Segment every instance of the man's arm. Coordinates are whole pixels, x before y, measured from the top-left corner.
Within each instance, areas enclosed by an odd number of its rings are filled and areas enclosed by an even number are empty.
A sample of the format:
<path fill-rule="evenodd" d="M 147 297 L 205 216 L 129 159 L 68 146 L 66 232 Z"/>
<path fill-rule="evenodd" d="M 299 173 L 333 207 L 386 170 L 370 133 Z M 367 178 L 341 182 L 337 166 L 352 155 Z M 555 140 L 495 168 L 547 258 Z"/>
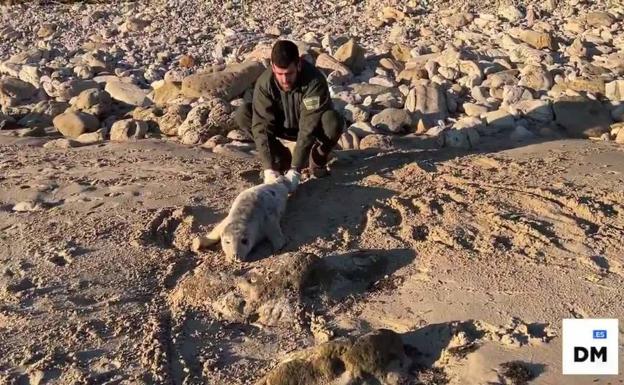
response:
<path fill-rule="evenodd" d="M 318 78 L 312 83 L 304 95 L 301 105 L 301 110 L 298 135 L 292 162 L 292 168 L 299 171 L 302 167 L 314 141 L 313 133 L 316 128 L 320 128 L 321 124 L 321 115 L 329 108 L 331 108 L 331 100 L 327 83 L 324 78 Z"/>
<path fill-rule="evenodd" d="M 258 80 L 255 86 L 253 95 L 252 110 L 252 125 L 251 129 L 256 146 L 262 165 L 265 170 L 272 169 L 272 161 L 268 139 L 268 132 L 273 131 L 275 126 L 275 117 L 272 100 L 267 91 Z"/>

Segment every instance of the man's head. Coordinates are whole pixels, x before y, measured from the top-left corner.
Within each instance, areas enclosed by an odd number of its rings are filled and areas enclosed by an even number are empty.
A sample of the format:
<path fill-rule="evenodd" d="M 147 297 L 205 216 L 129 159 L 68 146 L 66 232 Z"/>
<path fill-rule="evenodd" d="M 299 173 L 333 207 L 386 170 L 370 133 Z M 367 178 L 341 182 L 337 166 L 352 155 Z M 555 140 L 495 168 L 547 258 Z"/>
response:
<path fill-rule="evenodd" d="M 301 66 L 299 56 L 298 48 L 293 42 L 285 40 L 279 40 L 273 45 L 271 56 L 271 64 L 273 73 L 279 86 L 285 91 L 289 91 L 293 89 L 296 83 L 299 71 Z"/>

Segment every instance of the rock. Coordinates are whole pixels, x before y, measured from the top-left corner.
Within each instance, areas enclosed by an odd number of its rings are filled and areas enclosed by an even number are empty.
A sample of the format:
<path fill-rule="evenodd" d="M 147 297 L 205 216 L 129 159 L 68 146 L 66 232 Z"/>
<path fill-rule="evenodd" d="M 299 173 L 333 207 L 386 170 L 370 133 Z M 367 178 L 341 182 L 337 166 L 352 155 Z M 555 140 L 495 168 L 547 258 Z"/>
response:
<path fill-rule="evenodd" d="M 515 22 L 523 18 L 524 14 L 516 7 L 513 5 L 502 5 L 498 10 L 497 14 L 502 18 L 511 22 Z"/>
<path fill-rule="evenodd" d="M 220 145 L 226 144 L 230 141 L 225 136 L 221 135 L 215 135 L 207 140 L 202 146 L 203 148 L 212 149 L 213 149 Z"/>
<path fill-rule="evenodd" d="M 182 94 L 187 97 L 192 98 L 219 98 L 228 101 L 233 100 L 242 95 L 244 91 L 252 85 L 265 69 L 261 63 L 254 61 L 250 61 L 237 64 L 228 65 L 224 70 L 212 73 L 199 73 L 188 76 L 182 81 Z"/>
<path fill-rule="evenodd" d="M 556 48 L 552 37 L 550 33 L 546 32 L 541 32 L 530 30 L 521 30 L 518 35 L 519 39 L 534 48 L 539 49 L 548 49 L 553 50 Z"/>
<path fill-rule="evenodd" d="M 77 80 L 70 80 L 59 84 L 49 83 L 42 83 L 42 84 L 48 95 L 52 97 L 56 97 L 60 101 L 68 101 L 72 98 L 79 95 L 82 91 L 94 88 L 98 88 L 98 83 L 92 80 Z"/>
<path fill-rule="evenodd" d="M 122 142 L 133 141 L 144 138 L 148 130 L 148 126 L 146 122 L 140 120 L 128 119 L 117 121 L 112 125 L 110 133 L 110 141 Z"/>
<path fill-rule="evenodd" d="M 18 124 L 25 127 L 31 127 L 44 128 L 53 125 L 53 119 L 67 110 L 69 106 L 67 103 L 52 101 L 41 101 L 36 104 L 28 114 L 19 120 Z"/>
<path fill-rule="evenodd" d="M 163 115 L 158 120 L 158 124 L 160 132 L 168 136 L 174 136 L 178 135 L 178 128 L 182 125 L 191 109 L 190 105 L 171 105 L 167 106 Z"/>
<path fill-rule="evenodd" d="M 181 68 L 190 68 L 195 66 L 196 62 L 193 56 L 186 54 L 185 54 L 181 56 L 179 60 L 179 64 Z"/>
<path fill-rule="evenodd" d="M 152 103 L 147 97 L 147 92 L 136 85 L 118 81 L 111 81 L 106 83 L 105 90 L 113 99 L 134 106 L 146 107 Z"/>
<path fill-rule="evenodd" d="M 400 62 L 406 62 L 410 60 L 411 58 L 411 52 L 410 54 L 411 49 L 407 46 L 402 44 L 396 44 L 392 47 L 391 52 L 391 54 L 394 59 Z"/>
<path fill-rule="evenodd" d="M 57 116 L 53 120 L 53 125 L 58 131 L 66 137 L 72 138 L 76 138 L 82 134 L 95 131 L 99 128 L 100 123 L 96 116 L 86 113 L 69 111 L 71 112 L 66 112 Z"/>
<path fill-rule="evenodd" d="M 335 71 L 342 77 L 350 77 L 353 75 L 351 70 L 347 66 L 343 64 L 333 57 L 325 53 L 321 53 L 316 60 L 316 66 L 317 68 L 325 70 L 328 74 Z"/>
<path fill-rule="evenodd" d="M 144 30 L 150 25 L 151 21 L 142 19 L 135 17 L 129 17 L 120 27 L 120 31 L 131 32 L 139 32 Z"/>
<path fill-rule="evenodd" d="M 535 135 L 530 131 L 526 128 L 522 126 L 516 126 L 513 131 L 510 135 L 510 139 L 514 141 L 522 141 L 529 140 L 535 138 Z"/>
<path fill-rule="evenodd" d="M 334 58 L 351 69 L 353 73 L 358 74 L 362 72 L 366 66 L 365 51 L 354 39 L 350 39 L 350 40 L 338 48 L 334 55 Z"/>
<path fill-rule="evenodd" d="M 619 144 L 624 144 L 624 129 L 620 128 L 615 138 L 615 142 Z"/>
<path fill-rule="evenodd" d="M 387 6 L 382 9 L 380 16 L 380 19 L 387 23 L 391 23 L 397 21 L 402 21 L 405 17 L 405 13 L 396 9 L 396 8 L 389 6 Z"/>
<path fill-rule="evenodd" d="M 38 66 L 34 65 L 24 65 L 20 70 L 18 76 L 19 79 L 25 82 L 29 83 L 34 87 L 38 89 L 41 75 L 41 71 L 40 71 Z"/>
<path fill-rule="evenodd" d="M 39 202 L 29 201 L 21 201 L 23 202 L 19 202 L 13 206 L 12 211 L 17 212 L 27 212 L 40 211 L 42 208 Z"/>
<path fill-rule="evenodd" d="M 9 76 L 1 79 L 0 82 L 0 105 L 5 106 L 14 106 L 26 101 L 34 97 L 37 91 L 37 90 L 33 85 L 29 83 L 14 77 Z"/>
<path fill-rule="evenodd" d="M 409 84 L 413 86 L 417 85 L 419 80 L 424 79 L 429 79 L 430 77 L 426 70 L 423 68 L 414 67 L 410 67 L 403 70 L 398 74 L 396 79 L 400 82 L 405 81 Z"/>
<path fill-rule="evenodd" d="M 81 135 L 76 138 L 76 141 L 84 145 L 89 145 L 98 144 L 104 142 L 105 138 L 104 134 L 104 130 L 101 129 L 94 132 L 81 134 Z"/>
<path fill-rule="evenodd" d="M 569 136 L 580 138 L 599 137 L 604 133 L 609 131 L 611 120 L 608 110 L 602 106 L 600 102 L 588 99 L 581 96 L 565 96 L 556 100 L 553 106 L 556 122 L 563 127 L 564 127 Z"/>
<path fill-rule="evenodd" d="M 517 103 L 522 100 L 532 100 L 533 96 L 531 92 L 527 89 L 523 87 L 519 86 L 511 86 L 505 85 L 503 89 L 502 97 L 504 105 L 511 105 Z"/>
<path fill-rule="evenodd" d="M 374 105 L 378 107 L 385 108 L 403 108 L 404 102 L 402 95 L 400 93 L 392 92 L 386 92 L 388 93 L 381 94 L 375 97 L 374 101 Z M 362 104 L 366 106 L 365 102 Z"/>
<path fill-rule="evenodd" d="M 605 85 L 605 97 L 612 101 L 624 101 L 624 80 L 615 80 L 610 82 Z"/>
<path fill-rule="evenodd" d="M 479 134 L 477 130 L 473 128 L 465 128 L 461 129 L 454 129 L 448 130 L 444 132 L 444 144 L 449 147 L 465 149 L 469 149 L 475 147 L 479 142 L 480 138 Z"/>
<path fill-rule="evenodd" d="M 348 130 L 358 136 L 359 140 L 369 135 L 374 134 L 379 134 L 380 132 L 373 127 L 370 123 L 362 121 L 355 123 L 348 127 Z"/>
<path fill-rule="evenodd" d="M 596 11 L 594 12 L 590 12 L 585 15 L 584 20 L 586 24 L 590 27 L 610 27 L 614 24 L 615 20 L 613 16 L 606 12 Z"/>
<path fill-rule="evenodd" d="M 446 26 L 451 27 L 455 29 L 459 29 L 469 24 L 474 19 L 474 15 L 470 13 L 458 11 L 452 15 L 442 18 L 441 23 Z"/>
<path fill-rule="evenodd" d="M 341 149 L 346 150 L 350 150 L 359 149 L 359 143 L 360 139 L 356 134 L 348 130 L 340 136 L 338 143 Z"/>
<path fill-rule="evenodd" d="M 360 140 L 360 149 L 364 150 L 367 149 L 390 150 L 394 148 L 391 137 L 387 135 L 373 134 L 366 136 Z"/>
<path fill-rule="evenodd" d="M 50 37 L 55 33 L 57 28 L 56 25 L 50 23 L 46 23 L 42 25 L 41 25 L 37 31 L 36 33 L 37 37 L 44 39 Z"/>
<path fill-rule="evenodd" d="M 80 143 L 74 140 L 65 138 L 61 138 L 61 139 L 50 140 L 43 145 L 43 148 L 48 149 L 65 149 L 70 148 L 77 147 L 81 144 Z"/>
<path fill-rule="evenodd" d="M 515 125 L 515 121 L 513 116 L 507 111 L 503 109 L 500 109 L 495 111 L 489 112 L 485 115 L 485 119 L 489 127 L 494 129 L 497 131 L 513 128 Z"/>
<path fill-rule="evenodd" d="M 295 384 L 292 380 L 296 378 L 296 384 L 305 385 L 336 383 L 359 383 L 359 379 L 365 374 L 369 383 L 387 384 L 392 383 L 407 383 L 406 369 L 409 365 L 400 336 L 390 330 L 379 329 L 357 338 L 339 338 L 305 350 L 291 354 L 256 383 L 256 385 L 291 385 Z M 397 378 L 392 382 L 388 382 L 387 378 Z"/>
<path fill-rule="evenodd" d="M 438 124 L 438 121 L 445 120 L 448 116 L 448 110 L 446 97 L 443 91 L 438 85 L 432 83 L 427 85 L 418 85 L 411 90 L 407 97 L 405 105 L 406 110 L 415 114 L 415 118 L 418 119 L 420 125 L 426 129 L 428 129 Z"/>
<path fill-rule="evenodd" d="M 178 98 L 182 95 L 181 84 L 182 83 L 170 81 L 166 81 L 159 87 L 154 89 L 153 94 L 153 101 L 156 105 L 161 106 L 165 105 L 171 101 Z"/>
<path fill-rule="evenodd" d="M 568 80 L 556 85 L 553 89 L 556 87 L 564 91 L 567 89 L 573 90 L 577 92 L 584 92 L 591 93 L 597 95 L 605 95 L 605 83 L 603 79 L 597 78 L 593 78 L 589 79 L 585 78 L 575 78 L 577 79 Z"/>
<path fill-rule="evenodd" d="M 463 107 L 464 112 L 470 117 L 479 117 L 483 115 L 488 112 L 488 108 L 484 106 L 478 104 L 470 103 L 464 103 L 462 107 Z"/>
<path fill-rule="evenodd" d="M 394 87 L 396 84 L 392 80 L 387 77 L 381 76 L 377 76 L 369 79 L 369 83 L 371 84 L 378 85 L 386 87 Z"/>
<path fill-rule="evenodd" d="M 203 103 L 196 106 L 189 112 L 184 122 L 180 126 L 178 130 L 178 137 L 179 135 L 183 144 L 200 144 L 206 142 L 209 138 L 218 134 L 226 135 L 229 130 L 223 130 L 215 120 L 211 118 L 212 104 L 208 103 Z"/>
<path fill-rule="evenodd" d="M 351 104 L 347 104 L 344 109 L 344 117 L 347 121 L 352 122 L 364 122 L 370 120 L 370 113 L 366 110 L 360 107 Z"/>
<path fill-rule="evenodd" d="M 408 111 L 403 109 L 391 108 L 387 108 L 372 117 L 371 123 L 375 128 L 386 132 L 395 134 L 403 132 L 412 125 L 412 120 Z"/>
<path fill-rule="evenodd" d="M 234 129 L 227 134 L 227 139 L 244 143 L 253 142 L 253 138 L 251 134 L 248 132 L 238 129 Z"/>
<path fill-rule="evenodd" d="M 112 100 L 110 95 L 105 91 L 95 88 L 97 89 L 89 89 L 81 92 L 73 104 L 74 110 L 85 112 L 95 116 L 102 117 L 110 112 L 112 107 Z"/>
<path fill-rule="evenodd" d="M 554 120 L 553 112 L 550 101 L 546 100 L 526 100 L 515 103 L 512 107 L 524 116 L 532 120 L 539 122 L 546 123 L 550 122 Z"/>
<path fill-rule="evenodd" d="M 552 76 L 549 71 L 539 65 L 530 64 L 523 68 L 520 74 L 521 78 L 518 84 L 525 87 L 539 91 L 548 91 L 553 85 L 554 81 Z"/>

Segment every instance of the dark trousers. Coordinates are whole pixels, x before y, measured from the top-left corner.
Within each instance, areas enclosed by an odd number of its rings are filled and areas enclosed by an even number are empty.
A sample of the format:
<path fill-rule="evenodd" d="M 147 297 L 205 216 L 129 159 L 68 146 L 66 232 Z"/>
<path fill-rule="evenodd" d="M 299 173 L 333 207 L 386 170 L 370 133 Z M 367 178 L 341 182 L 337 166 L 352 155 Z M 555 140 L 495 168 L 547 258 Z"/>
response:
<path fill-rule="evenodd" d="M 328 154 L 337 143 L 342 133 L 344 126 L 344 121 L 341 115 L 336 111 L 330 109 L 323 113 L 321 120 L 321 126 L 316 128 L 313 133 L 316 140 L 316 146 L 321 154 Z M 297 130 L 290 131 L 281 126 L 279 126 L 267 131 L 269 145 L 273 166 L 275 170 L 285 171 L 289 169 L 291 164 L 292 156 L 290 152 L 277 138 L 293 141 L 297 141 Z M 252 120 L 252 103 L 244 103 L 235 111 L 234 118 L 239 128 L 252 134 L 251 130 Z"/>

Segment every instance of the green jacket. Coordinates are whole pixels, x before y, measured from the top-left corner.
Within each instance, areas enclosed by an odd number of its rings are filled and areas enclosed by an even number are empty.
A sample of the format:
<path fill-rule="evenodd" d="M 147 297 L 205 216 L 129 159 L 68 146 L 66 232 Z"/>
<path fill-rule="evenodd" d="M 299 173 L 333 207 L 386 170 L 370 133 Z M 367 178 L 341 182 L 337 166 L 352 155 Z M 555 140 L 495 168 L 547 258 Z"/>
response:
<path fill-rule="evenodd" d="M 291 166 L 297 170 L 301 169 L 314 141 L 313 134 L 316 128 L 320 128 L 322 114 L 329 109 L 333 108 L 326 79 L 322 73 L 312 64 L 303 60 L 296 86 L 289 92 L 282 91 L 275 79 L 270 67 L 257 79 L 253 95 L 252 122 L 252 132 L 261 161 L 265 169 L 271 168 L 271 158 L 268 139 L 269 134 L 296 140 L 296 144 Z"/>

